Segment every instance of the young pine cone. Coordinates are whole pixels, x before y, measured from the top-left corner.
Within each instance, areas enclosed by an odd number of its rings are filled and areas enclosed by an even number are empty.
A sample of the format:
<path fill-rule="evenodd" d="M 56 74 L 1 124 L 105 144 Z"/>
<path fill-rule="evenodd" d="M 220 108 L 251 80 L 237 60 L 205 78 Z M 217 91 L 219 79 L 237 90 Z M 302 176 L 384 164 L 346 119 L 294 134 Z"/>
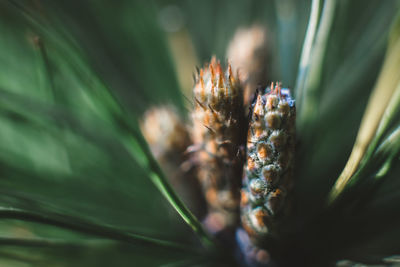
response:
<path fill-rule="evenodd" d="M 204 223 L 210 231 L 215 233 L 225 229 L 235 227 L 239 221 L 240 183 L 243 163 L 240 157 L 240 147 L 244 144 L 245 136 L 244 116 L 242 92 L 238 79 L 233 75 L 230 65 L 224 73 L 220 64 L 214 57 L 210 64 L 199 71 L 194 90 L 196 106 L 192 115 L 193 121 L 192 137 L 193 141 L 194 159 L 198 166 L 198 177 L 204 191 L 209 210 L 209 214 Z"/>
<path fill-rule="evenodd" d="M 241 28 L 237 30 L 229 45 L 227 52 L 227 57 L 232 65 L 233 71 L 239 71 L 239 78 L 244 88 L 244 103 L 246 107 L 250 105 L 251 98 L 259 84 L 265 84 L 267 81 L 268 45 L 266 30 L 262 25 L 254 25 L 248 28 Z"/>
<path fill-rule="evenodd" d="M 282 89 L 278 83 L 274 88 L 273 84 L 265 92 L 257 93 L 249 115 L 250 119 L 247 141 L 247 159 L 241 193 L 241 218 L 243 227 L 247 232 L 251 238 L 257 240 L 269 234 L 273 234 L 276 221 L 283 212 L 286 193 L 292 188 L 292 178 L 294 154 L 295 136 L 295 116 L 296 110 L 294 102 L 291 97 L 288 89 Z"/>
<path fill-rule="evenodd" d="M 166 174 L 171 184 L 191 210 L 199 217 L 205 216 L 205 204 L 200 187 L 193 170 L 182 168 L 188 157 L 185 153 L 186 148 L 191 144 L 190 136 L 187 128 L 182 122 L 180 117 L 175 109 L 171 106 L 163 106 L 161 107 L 154 107 L 148 110 L 144 115 L 141 125 L 141 129 L 146 140 L 147 141 L 154 156 Z"/>

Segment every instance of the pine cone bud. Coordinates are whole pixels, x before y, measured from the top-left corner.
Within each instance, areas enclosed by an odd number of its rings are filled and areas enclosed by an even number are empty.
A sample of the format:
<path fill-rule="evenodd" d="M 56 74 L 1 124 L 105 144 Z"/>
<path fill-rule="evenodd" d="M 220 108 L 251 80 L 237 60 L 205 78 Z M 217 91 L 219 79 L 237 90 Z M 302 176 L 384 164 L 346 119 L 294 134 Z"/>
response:
<path fill-rule="evenodd" d="M 266 89 L 265 93 L 257 93 L 249 115 L 250 117 L 247 142 L 247 158 L 241 194 L 241 214 L 242 224 L 244 228 L 253 239 L 273 233 L 277 221 L 283 212 L 285 204 L 286 194 L 292 187 L 292 178 L 294 154 L 295 136 L 295 120 L 296 110 L 294 102 L 291 97 L 288 89 L 281 89 L 280 83 L 275 86 L 272 82 L 271 87 Z"/>
<path fill-rule="evenodd" d="M 242 95 L 242 91 L 237 77 L 233 74 L 230 65 L 224 73 L 220 64 L 214 57 L 209 64 L 199 71 L 194 90 L 194 94 L 196 105 L 193 115 L 193 126 L 192 135 L 195 151 L 194 156 L 198 166 L 198 176 L 203 188 L 209 208 L 209 216 L 205 223 L 211 232 L 217 232 L 227 227 L 236 225 L 239 221 L 240 183 L 242 171 L 242 161 L 239 156 L 239 149 L 244 143 L 245 138 L 244 115 Z"/>
<path fill-rule="evenodd" d="M 267 76 L 268 49 L 266 29 L 259 25 L 254 25 L 251 27 L 238 29 L 230 43 L 227 52 L 227 57 L 232 65 L 233 71 L 239 71 L 239 78 L 244 87 L 244 100 L 245 106 L 249 106 L 251 98 L 259 84 L 265 84 Z"/>
<path fill-rule="evenodd" d="M 182 166 L 188 162 L 188 157 L 185 153 L 186 149 L 191 143 L 191 139 L 188 130 L 182 121 L 175 108 L 171 106 L 163 106 L 149 109 L 144 115 L 141 125 L 141 129 L 144 136 L 150 147 L 151 151 L 168 178 L 170 183 L 188 206 L 197 216 L 202 217 L 205 213 L 205 205 L 199 183 L 195 177 L 194 171 Z"/>

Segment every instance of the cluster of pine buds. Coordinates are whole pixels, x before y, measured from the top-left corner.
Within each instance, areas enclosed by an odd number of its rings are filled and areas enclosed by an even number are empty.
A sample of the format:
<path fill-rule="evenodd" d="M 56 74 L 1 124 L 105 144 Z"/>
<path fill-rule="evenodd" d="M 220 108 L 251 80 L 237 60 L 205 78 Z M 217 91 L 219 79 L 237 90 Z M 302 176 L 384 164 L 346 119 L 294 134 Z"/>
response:
<path fill-rule="evenodd" d="M 173 115 L 158 111 L 148 114 L 143 125 L 144 134 L 151 145 L 153 152 L 157 153 L 157 148 L 165 146 L 165 144 L 156 144 L 157 140 L 175 140 L 187 149 L 183 152 L 182 146 L 168 146 L 162 157 L 157 157 L 168 171 L 174 175 L 172 169 L 188 161 L 195 171 L 190 172 L 191 178 L 197 180 L 203 196 L 193 194 L 194 198 L 205 198 L 208 214 L 202 218 L 204 226 L 218 238 L 233 241 L 236 230 L 236 243 L 249 264 L 263 265 L 270 261 L 269 254 L 263 247 L 263 241 L 276 235 L 280 219 L 284 218 L 290 206 L 289 193 L 293 184 L 293 169 L 295 138 L 295 125 L 296 107 L 288 89 L 282 89 L 280 83 L 274 84 L 264 90 L 257 90 L 252 104 L 244 100 L 243 84 L 246 88 L 246 93 L 253 92 L 262 72 L 255 72 L 250 63 L 246 62 L 247 57 L 239 58 L 234 62 L 235 74 L 230 63 L 224 71 L 219 61 L 213 57 L 211 62 L 198 71 L 195 77 L 194 95 L 191 127 L 182 126 Z M 176 130 L 168 131 L 169 139 L 153 136 L 155 132 L 163 132 L 162 127 L 170 130 L 176 126 Z M 265 37 L 250 53 L 252 62 L 256 62 L 257 49 L 265 44 Z M 252 34 L 248 34 L 250 39 L 259 38 L 260 29 L 253 29 Z M 166 162 L 173 161 L 172 156 L 179 159 L 169 168 Z M 232 45 L 233 52 L 244 48 L 239 45 Z M 241 80 L 238 74 L 241 67 L 245 67 Z M 247 115 L 244 107 L 250 105 L 250 111 Z M 174 127 L 164 125 L 172 122 Z M 156 118 L 164 115 L 163 119 Z M 187 190 L 192 192 L 193 188 Z"/>

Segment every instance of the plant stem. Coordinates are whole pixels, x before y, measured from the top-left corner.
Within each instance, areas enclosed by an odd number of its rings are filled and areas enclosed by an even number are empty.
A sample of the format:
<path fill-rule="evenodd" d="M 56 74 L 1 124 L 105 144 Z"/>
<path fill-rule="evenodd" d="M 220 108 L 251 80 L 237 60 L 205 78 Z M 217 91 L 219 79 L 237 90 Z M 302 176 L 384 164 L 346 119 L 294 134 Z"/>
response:
<path fill-rule="evenodd" d="M 323 8 L 319 26 L 312 49 L 313 51 L 308 72 L 306 74 L 304 88 L 302 92 L 302 98 L 297 100 L 300 101 L 301 108 L 299 108 L 299 122 L 302 127 L 298 130 L 308 129 L 312 122 L 318 114 L 319 105 L 318 98 L 318 94 L 320 91 L 320 86 L 324 60 L 326 55 L 326 51 L 331 27 L 332 27 L 336 4 L 336 0 L 326 0 Z"/>
<path fill-rule="evenodd" d="M 320 0 L 312 0 L 311 10 L 307 29 L 305 39 L 303 44 L 300 62 L 298 72 L 296 84 L 295 89 L 295 98 L 299 101 L 298 106 L 299 108 L 300 106 L 305 84 L 305 80 L 308 72 L 311 59 L 311 52 L 315 37 L 315 35 L 318 23 L 320 4 Z"/>

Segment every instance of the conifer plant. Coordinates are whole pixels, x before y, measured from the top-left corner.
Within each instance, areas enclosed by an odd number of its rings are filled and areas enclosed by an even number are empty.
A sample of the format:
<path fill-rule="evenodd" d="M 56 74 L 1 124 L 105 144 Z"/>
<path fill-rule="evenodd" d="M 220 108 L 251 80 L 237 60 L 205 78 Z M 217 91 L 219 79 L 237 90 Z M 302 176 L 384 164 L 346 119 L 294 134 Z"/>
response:
<path fill-rule="evenodd" d="M 1 0 L 0 8 L 0 266 L 369 266 L 398 266 L 400 262 L 400 179 L 400 18 L 398 0 L 376 1 L 372 0 L 248 1 L 215 0 L 192 1 L 105 1 Z M 187 84 L 191 67 L 194 74 L 193 87 Z"/>

